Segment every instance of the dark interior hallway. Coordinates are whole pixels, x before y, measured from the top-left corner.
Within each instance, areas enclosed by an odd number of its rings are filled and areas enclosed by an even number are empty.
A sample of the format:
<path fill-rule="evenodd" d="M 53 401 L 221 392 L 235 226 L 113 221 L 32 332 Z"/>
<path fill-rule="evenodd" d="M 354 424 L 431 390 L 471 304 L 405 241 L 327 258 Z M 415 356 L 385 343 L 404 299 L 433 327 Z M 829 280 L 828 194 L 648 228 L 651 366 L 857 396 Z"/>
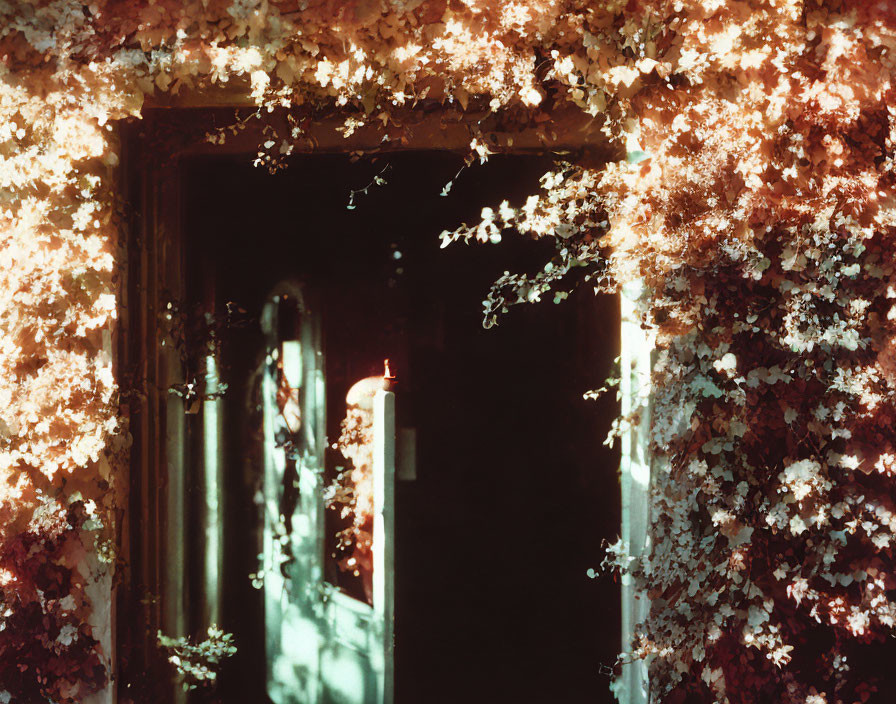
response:
<path fill-rule="evenodd" d="M 478 218 L 480 210 L 510 196 L 515 205 L 538 189 L 538 178 L 551 164 L 545 157 L 493 157 L 488 164 L 464 170 L 446 198 L 438 195 L 463 162 L 451 154 L 416 153 L 351 164 L 346 156 L 301 157 L 274 177 L 242 160 L 203 158 L 187 165 L 185 229 L 193 282 L 214 275 L 219 309 L 231 301 L 247 311 L 248 325 L 228 332 L 224 344 L 224 377 L 229 387 L 225 410 L 228 478 L 224 628 L 235 633 L 239 650 L 221 677 L 224 702 L 263 702 L 260 593 L 252 589 L 247 574 L 254 570 L 252 480 L 246 476 L 247 372 L 256 363 L 262 343 L 256 317 L 266 294 L 278 280 L 291 277 L 307 282 L 319 295 L 323 310 L 330 442 L 337 437 L 345 390 L 359 378 L 381 372 L 383 358 L 391 358 L 396 372 L 399 425 L 417 428 L 417 480 L 397 485 L 396 566 L 396 701 L 401 704 L 613 701 L 601 665 L 612 665 L 618 649 L 619 591 L 612 578 L 588 579 L 586 571 L 600 562 L 602 539 L 614 540 L 619 530 L 618 454 L 601 445 L 616 410 L 613 398 L 584 402 L 582 392 L 601 385 L 619 348 L 617 301 L 581 289 L 559 306 L 548 301 L 511 310 L 494 330 L 481 328 L 481 302 L 491 282 L 506 270 L 535 272 L 550 257 L 550 246 L 507 235 L 499 245 L 439 247 L 438 232 Z M 356 209 L 346 209 L 350 189 L 364 186 L 388 164 L 387 184 L 355 198 Z"/>

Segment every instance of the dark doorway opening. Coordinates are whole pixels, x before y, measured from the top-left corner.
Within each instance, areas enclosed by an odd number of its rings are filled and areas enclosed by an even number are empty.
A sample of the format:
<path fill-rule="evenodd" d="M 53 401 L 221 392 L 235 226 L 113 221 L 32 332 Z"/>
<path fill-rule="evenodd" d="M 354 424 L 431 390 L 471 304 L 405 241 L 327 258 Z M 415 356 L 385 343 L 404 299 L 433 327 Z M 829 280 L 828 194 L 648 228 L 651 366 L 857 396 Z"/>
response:
<path fill-rule="evenodd" d="M 299 278 L 315 291 L 323 314 L 329 441 L 335 440 L 347 388 L 360 378 L 382 372 L 382 359 L 389 358 L 398 377 L 398 424 L 417 429 L 417 479 L 396 485 L 395 700 L 400 704 L 452 702 L 611 702 L 606 673 L 619 651 L 619 591 L 612 578 L 589 579 L 585 572 L 599 564 L 603 539 L 614 540 L 619 531 L 618 455 L 601 444 L 618 409 L 612 398 L 585 402 L 582 393 L 602 385 L 618 352 L 618 305 L 611 296 L 596 297 L 586 285 L 559 306 L 546 302 L 511 310 L 496 329 L 481 328 L 481 301 L 492 281 L 506 270 L 537 271 L 549 258 L 553 245 L 506 236 L 500 244 L 440 249 L 438 233 L 478 218 L 481 209 L 507 198 L 516 206 L 538 189 L 538 177 L 551 166 L 546 157 L 494 157 L 485 165 L 465 170 L 446 197 L 438 195 L 463 163 L 455 154 L 414 152 L 354 163 L 345 155 L 303 156 L 275 176 L 236 158 L 201 158 L 184 164 L 184 228 L 188 297 L 202 301 L 204 280 L 214 279 L 217 311 L 231 304 L 245 311 L 246 325 L 227 331 L 222 342 L 223 379 L 228 385 L 224 421 L 226 490 L 222 627 L 234 633 L 239 651 L 222 672 L 219 692 L 225 702 L 264 701 L 264 626 L 260 595 L 247 576 L 256 569 L 250 427 L 245 402 L 263 343 L 256 319 L 266 296 L 277 281 Z M 381 172 L 388 182 L 354 198 L 355 209 L 347 209 L 351 189 L 363 188 Z"/>

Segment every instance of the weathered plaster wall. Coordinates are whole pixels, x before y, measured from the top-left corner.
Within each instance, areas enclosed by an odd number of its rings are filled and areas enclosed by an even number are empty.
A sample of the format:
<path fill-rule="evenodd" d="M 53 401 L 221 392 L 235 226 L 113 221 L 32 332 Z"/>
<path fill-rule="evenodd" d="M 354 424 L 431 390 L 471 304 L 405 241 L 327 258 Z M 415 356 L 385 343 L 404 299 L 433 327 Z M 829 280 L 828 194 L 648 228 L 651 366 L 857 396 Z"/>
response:
<path fill-rule="evenodd" d="M 504 224 L 558 242 L 557 257 L 539 279 L 507 276 L 489 297 L 493 309 L 538 297 L 567 274 L 587 273 L 602 287 L 640 276 L 646 283 L 645 320 L 659 326 L 663 351 L 657 374 L 656 451 L 668 457 L 669 473 L 658 479 L 655 551 L 648 566 L 634 565 L 655 599 L 637 650 L 655 656 L 650 669 L 661 701 L 689 689 L 702 701 L 852 702 L 866 699 L 874 685 L 852 662 L 858 644 L 885 639 L 896 623 L 893 502 L 894 322 L 893 56 L 896 14 L 887 2 L 666 0 L 594 3 L 359 0 L 352 2 L 0 2 L 0 404 L 0 588 L 5 607 L 0 620 L 0 701 L 75 701 L 101 681 L 78 569 L 83 544 L 108 541 L 115 521 L 111 498 L 126 430 L 110 353 L 117 314 L 119 221 L 112 174 L 117 158 L 115 121 L 139 114 L 145 96 L 242 81 L 258 106 L 294 108 L 290 127 L 261 144 L 262 162 L 288 154 L 309 120 L 338 111 L 347 135 L 366 122 L 390 127 L 395 110 L 446 109 L 470 127 L 471 153 L 484 158 L 491 148 L 478 131 L 484 110 L 506 127 L 535 127 L 551 143 L 551 113 L 570 105 L 595 118 L 589 129 L 628 151 L 628 160 L 595 169 L 587 163 L 562 167 L 521 209 L 496 205 L 477 227 L 453 234 L 486 239 Z"/>

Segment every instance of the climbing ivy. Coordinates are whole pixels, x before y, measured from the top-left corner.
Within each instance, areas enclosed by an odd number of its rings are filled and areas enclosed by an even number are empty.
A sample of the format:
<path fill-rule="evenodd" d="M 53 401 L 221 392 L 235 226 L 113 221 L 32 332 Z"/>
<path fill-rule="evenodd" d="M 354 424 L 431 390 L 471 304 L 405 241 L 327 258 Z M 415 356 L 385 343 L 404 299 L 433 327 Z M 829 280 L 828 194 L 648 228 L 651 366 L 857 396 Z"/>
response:
<path fill-rule="evenodd" d="M 109 336 L 117 322 L 121 226 L 115 205 L 118 121 L 140 115 L 145 96 L 231 90 L 255 102 L 260 118 L 286 110 L 288 131 L 266 130 L 258 164 L 277 169 L 299 144 L 308 147 L 308 122 L 339 114 L 344 137 L 374 125 L 386 144 L 400 144 L 411 114 L 433 110 L 470 128 L 470 154 L 482 159 L 495 149 L 480 136 L 483 122 L 536 130 L 550 148 L 554 118 L 569 106 L 582 112 L 619 157 L 604 164 L 576 157 L 545 176 L 542 189 L 519 208 L 497 203 L 476 223 L 444 238 L 493 240 L 508 228 L 557 242 L 556 256 L 537 277 L 505 274 L 486 300 L 488 322 L 510 305 L 562 294 L 576 282 L 607 291 L 634 279 L 643 281 L 642 320 L 658 332 L 652 449 L 665 468 L 655 479 L 653 550 L 645 561 L 619 560 L 652 599 L 632 652 L 648 658 L 656 701 L 677 701 L 688 692 L 700 701 L 865 702 L 878 684 L 852 667 L 859 645 L 883 642 L 896 626 L 895 519 L 890 487 L 896 459 L 892 438 L 896 378 L 893 173 L 896 12 L 890 4 L 848 0 L 645 0 L 494 2 L 479 0 L 146 1 L 0 1 L 0 239 L 0 554 L 13 554 L 25 536 L 35 534 L 34 569 L 3 576 L 2 662 L 36 635 L 22 624 L 40 569 L 60 569 L 60 585 L 74 585 L 75 565 L 55 562 L 51 527 L 33 523 L 45 496 L 76 484 L 111 527 L 124 454 L 127 409 L 120 406 Z M 54 679 L 36 659 L 22 662 L 16 699 L 72 702 L 101 683 L 90 649 L 53 653 Z M 40 642 L 52 642 L 70 617 L 42 604 Z M 73 612 L 85 637 L 90 604 L 77 598 Z"/>

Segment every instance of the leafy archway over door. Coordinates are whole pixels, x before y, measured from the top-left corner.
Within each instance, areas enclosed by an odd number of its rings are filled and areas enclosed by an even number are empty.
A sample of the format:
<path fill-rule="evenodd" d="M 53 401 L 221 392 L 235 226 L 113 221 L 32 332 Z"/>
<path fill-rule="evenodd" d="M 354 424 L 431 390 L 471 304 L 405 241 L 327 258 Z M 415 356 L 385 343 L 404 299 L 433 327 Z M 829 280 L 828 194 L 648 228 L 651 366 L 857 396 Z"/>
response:
<path fill-rule="evenodd" d="M 401 117 L 434 110 L 469 129 L 471 155 L 482 159 L 497 147 L 482 130 L 492 120 L 507 134 L 530 128 L 552 145 L 555 118 L 568 106 L 591 118 L 586 135 L 604 135 L 626 158 L 600 166 L 581 159 L 545 176 L 544 189 L 518 209 L 497 202 L 478 224 L 445 237 L 486 239 L 505 226 L 557 241 L 557 256 L 538 278 L 506 276 L 489 297 L 490 311 L 538 298 L 571 271 L 603 287 L 643 279 L 642 315 L 659 330 L 652 447 L 670 461 L 656 488 L 652 554 L 631 564 L 621 546 L 618 560 L 648 587 L 653 605 L 636 644 L 637 655 L 652 655 L 651 679 L 659 700 L 689 689 L 701 700 L 854 701 L 875 686 L 855 663 L 864 644 L 883 640 L 894 626 L 893 508 L 888 488 L 896 457 L 889 430 L 893 413 L 893 105 L 894 9 L 854 0 L 719 3 L 715 0 L 494 3 L 463 0 L 279 3 L 259 1 L 170 3 L 60 2 L 0 6 L 0 183 L 2 374 L 0 583 L 8 608 L 0 680 L 16 700 L 76 701 L 103 680 L 77 548 L 82 543 L 110 559 L 126 443 L 126 413 L 113 363 L 121 252 L 116 192 L 117 120 L 139 115 L 148 93 L 204 95 L 218 85 L 233 86 L 262 110 L 288 108 L 287 130 L 265 135 L 259 160 L 270 165 L 308 139 L 324 115 L 338 115 L 343 136 L 372 124 L 391 140 L 414 128 Z M 48 600 L 37 593 L 47 569 L 58 588 Z"/>

